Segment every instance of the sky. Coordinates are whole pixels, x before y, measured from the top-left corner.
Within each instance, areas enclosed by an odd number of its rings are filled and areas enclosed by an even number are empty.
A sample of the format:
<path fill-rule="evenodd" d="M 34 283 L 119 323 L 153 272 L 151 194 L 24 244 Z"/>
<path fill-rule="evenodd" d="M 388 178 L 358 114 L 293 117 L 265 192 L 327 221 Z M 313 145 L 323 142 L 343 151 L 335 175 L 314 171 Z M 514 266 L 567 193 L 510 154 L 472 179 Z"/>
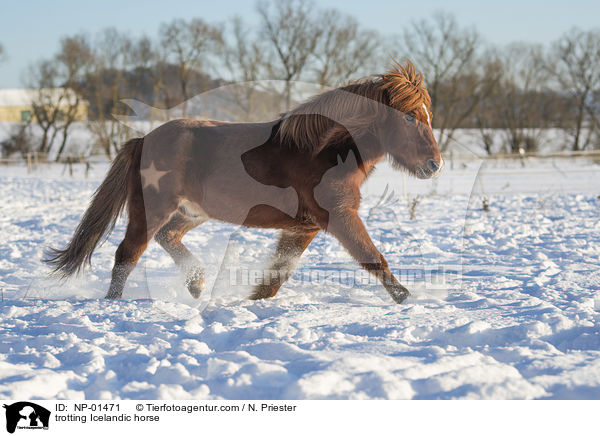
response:
<path fill-rule="evenodd" d="M 255 1 L 231 0 L 224 1 L 184 0 L 55 0 L 51 1 L 35 0 L 24 1 L 0 0 L 0 42 L 4 47 L 6 58 L 0 65 L 0 88 L 22 87 L 24 74 L 30 64 L 42 58 L 49 57 L 57 51 L 59 41 L 62 36 L 85 32 L 92 36 L 104 28 L 113 26 L 134 36 L 146 35 L 156 36 L 161 23 L 176 18 L 200 17 L 209 22 L 222 22 L 237 14 L 250 23 L 256 22 Z M 435 11 L 441 10 L 453 13 L 462 26 L 475 27 L 488 42 L 501 45 L 516 41 L 547 43 L 554 40 L 573 26 L 588 29 L 600 27 L 600 2 L 573 0 L 564 1 L 518 0 L 491 1 L 485 0 L 426 0 L 412 1 L 398 0 L 322 0 L 314 2 L 321 8 L 332 7 L 355 17 L 365 28 L 377 30 L 385 35 L 400 34 L 412 21 L 430 18 Z"/>

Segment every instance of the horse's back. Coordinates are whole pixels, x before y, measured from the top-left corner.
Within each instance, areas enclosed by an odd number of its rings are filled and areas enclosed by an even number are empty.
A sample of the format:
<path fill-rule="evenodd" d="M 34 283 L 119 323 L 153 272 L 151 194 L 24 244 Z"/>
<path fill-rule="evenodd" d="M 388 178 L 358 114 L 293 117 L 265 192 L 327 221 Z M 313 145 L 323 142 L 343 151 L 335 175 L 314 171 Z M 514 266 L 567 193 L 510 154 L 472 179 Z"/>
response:
<path fill-rule="evenodd" d="M 277 147 L 269 141 L 273 131 L 274 123 L 229 123 L 208 121 L 174 120 L 163 125 L 151 132 L 144 140 L 144 157 L 140 168 L 155 168 L 165 175 L 165 182 L 159 186 L 166 186 L 169 192 L 161 192 L 161 197 L 174 197 L 194 203 L 212 218 L 241 224 L 245 222 L 251 210 L 259 205 L 265 205 L 290 217 L 294 217 L 298 208 L 298 196 L 292 187 L 283 187 L 278 183 L 266 183 L 253 176 L 244 158 L 251 150 L 268 148 L 261 152 L 262 159 L 261 164 L 266 168 L 270 168 L 277 164 Z"/>

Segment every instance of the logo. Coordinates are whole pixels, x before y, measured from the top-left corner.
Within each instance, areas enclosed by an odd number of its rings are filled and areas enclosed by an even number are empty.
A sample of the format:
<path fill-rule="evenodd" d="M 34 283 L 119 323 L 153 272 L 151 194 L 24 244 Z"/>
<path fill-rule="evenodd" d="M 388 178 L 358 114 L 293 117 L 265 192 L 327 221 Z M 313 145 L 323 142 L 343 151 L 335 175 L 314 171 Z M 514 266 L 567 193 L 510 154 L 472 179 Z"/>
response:
<path fill-rule="evenodd" d="M 14 433 L 16 429 L 48 429 L 51 412 L 45 408 L 34 403 L 22 401 L 24 402 L 18 402 L 11 405 L 2 405 L 6 410 L 6 428 L 9 433 Z"/>

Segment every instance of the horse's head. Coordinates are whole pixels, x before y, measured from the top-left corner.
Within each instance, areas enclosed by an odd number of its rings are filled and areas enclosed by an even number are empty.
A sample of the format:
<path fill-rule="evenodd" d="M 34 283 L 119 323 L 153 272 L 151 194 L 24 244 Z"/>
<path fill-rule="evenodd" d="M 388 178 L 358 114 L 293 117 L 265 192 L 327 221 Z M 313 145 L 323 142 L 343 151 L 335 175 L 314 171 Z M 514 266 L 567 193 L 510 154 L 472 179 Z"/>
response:
<path fill-rule="evenodd" d="M 378 77 L 351 83 L 343 87 L 325 92 L 298 106 L 284 115 L 279 130 L 279 135 L 283 140 L 316 154 L 329 145 L 341 143 L 351 138 L 364 146 L 361 151 L 368 155 L 368 148 L 374 144 L 363 138 L 372 139 L 371 133 L 376 136 L 378 144 L 377 151 L 387 153 L 395 166 L 406 170 L 417 177 L 425 179 L 438 175 L 444 165 L 432 130 L 430 109 L 431 99 L 423 83 L 422 73 L 417 73 L 409 60 L 405 66 L 396 63 L 394 68 Z"/>
<path fill-rule="evenodd" d="M 384 149 L 390 157 L 394 166 L 405 169 L 418 178 L 425 179 L 437 176 L 443 167 L 443 161 L 436 141 L 434 137 L 431 123 L 432 115 L 430 111 L 431 99 L 423 83 L 423 75 L 416 72 L 412 64 L 408 60 L 406 66 L 396 64 L 395 68 L 381 76 L 383 87 L 386 91 L 389 109 L 378 121 L 378 136 Z"/>

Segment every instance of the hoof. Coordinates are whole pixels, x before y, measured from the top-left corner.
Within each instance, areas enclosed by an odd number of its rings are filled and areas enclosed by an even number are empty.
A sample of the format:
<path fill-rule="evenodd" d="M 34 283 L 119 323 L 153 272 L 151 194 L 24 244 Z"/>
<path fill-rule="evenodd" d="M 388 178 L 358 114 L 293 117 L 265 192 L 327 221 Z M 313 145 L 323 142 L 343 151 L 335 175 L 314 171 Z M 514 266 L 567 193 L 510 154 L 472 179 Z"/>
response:
<path fill-rule="evenodd" d="M 398 287 L 394 287 L 393 289 L 388 289 L 388 291 L 391 297 L 395 303 L 400 304 L 407 298 L 411 295 L 409 291 L 405 288 L 403 286 L 399 285 Z"/>
<path fill-rule="evenodd" d="M 269 285 L 263 285 L 265 284 L 256 286 L 252 294 L 248 299 L 254 300 L 258 300 L 262 299 L 271 298 L 275 296 L 279 288 L 279 286 L 274 287 Z"/>
<path fill-rule="evenodd" d="M 393 296 L 393 301 L 394 299 L 395 303 L 400 304 L 404 302 L 411 294 L 407 292 L 405 293 L 397 296 Z"/>
<path fill-rule="evenodd" d="M 199 298 L 201 294 L 205 288 L 205 277 L 203 271 L 198 271 L 190 278 L 186 282 L 187 288 L 191 295 L 195 299 Z"/>

